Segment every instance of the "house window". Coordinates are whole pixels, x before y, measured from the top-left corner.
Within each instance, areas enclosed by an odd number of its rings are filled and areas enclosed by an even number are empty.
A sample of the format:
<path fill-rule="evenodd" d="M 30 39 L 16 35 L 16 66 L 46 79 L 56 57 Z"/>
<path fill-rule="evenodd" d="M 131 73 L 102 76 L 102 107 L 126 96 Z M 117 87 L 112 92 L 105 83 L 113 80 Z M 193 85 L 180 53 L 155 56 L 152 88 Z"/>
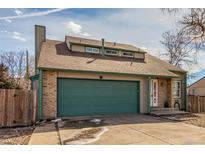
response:
<path fill-rule="evenodd" d="M 112 55 L 117 56 L 118 55 L 118 51 L 114 50 L 105 50 L 105 54 L 108 55 Z"/>
<path fill-rule="evenodd" d="M 174 81 L 174 98 L 180 98 L 181 96 L 181 81 Z"/>
<path fill-rule="evenodd" d="M 92 53 L 99 53 L 99 48 L 87 47 L 85 48 L 85 52 Z"/>
<path fill-rule="evenodd" d="M 134 53 L 130 52 L 122 52 L 122 56 L 125 57 L 134 57 Z"/>

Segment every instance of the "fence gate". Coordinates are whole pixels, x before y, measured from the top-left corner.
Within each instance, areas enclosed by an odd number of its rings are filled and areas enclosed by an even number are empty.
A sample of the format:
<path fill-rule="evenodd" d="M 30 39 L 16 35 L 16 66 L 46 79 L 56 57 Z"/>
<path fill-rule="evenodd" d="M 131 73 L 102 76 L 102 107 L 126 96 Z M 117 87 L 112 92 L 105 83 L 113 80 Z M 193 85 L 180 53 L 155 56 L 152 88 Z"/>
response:
<path fill-rule="evenodd" d="M 36 109 L 36 91 L 32 91 L 13 89 L 0 89 L 0 127 L 22 126 L 30 125 L 31 124 L 35 121 Z"/>

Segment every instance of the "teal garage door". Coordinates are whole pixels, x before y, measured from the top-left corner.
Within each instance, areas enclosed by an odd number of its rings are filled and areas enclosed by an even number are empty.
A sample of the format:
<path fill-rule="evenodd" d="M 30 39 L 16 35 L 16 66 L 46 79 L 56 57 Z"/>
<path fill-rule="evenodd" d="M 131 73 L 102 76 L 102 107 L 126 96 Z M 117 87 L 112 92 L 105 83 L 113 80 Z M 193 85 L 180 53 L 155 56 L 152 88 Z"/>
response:
<path fill-rule="evenodd" d="M 57 111 L 58 117 L 74 116 L 91 115 L 117 114 L 134 113 L 139 113 L 139 81 L 134 82 L 124 81 L 93 80 L 73 79 L 65 79 L 61 78 L 58 79 L 57 98 L 58 103 L 57 107 Z"/>

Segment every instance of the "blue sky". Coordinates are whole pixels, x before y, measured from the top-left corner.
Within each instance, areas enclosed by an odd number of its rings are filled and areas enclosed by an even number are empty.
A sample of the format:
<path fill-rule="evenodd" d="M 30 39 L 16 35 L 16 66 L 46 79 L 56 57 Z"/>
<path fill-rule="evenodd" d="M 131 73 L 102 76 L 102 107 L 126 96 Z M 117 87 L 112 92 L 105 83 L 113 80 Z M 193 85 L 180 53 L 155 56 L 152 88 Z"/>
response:
<path fill-rule="evenodd" d="M 47 38 L 58 40 L 64 40 L 65 35 L 72 35 L 98 39 L 105 38 L 106 40 L 132 44 L 142 48 L 151 54 L 159 57 L 163 53 L 165 52 L 160 43 L 162 33 L 168 30 L 172 30 L 176 29 L 178 21 L 186 10 L 181 11 L 181 13 L 174 15 L 163 14 L 160 9 L 15 9 L 13 8 L 9 9 L 0 9 L 0 52 L 9 51 L 16 51 L 28 49 L 31 55 L 34 53 L 34 24 L 45 25 L 47 30 Z M 191 72 L 195 73 L 196 77 L 190 81 L 193 82 L 205 75 L 205 63 L 204 61 L 205 51 L 200 51 L 198 60 L 198 64 L 193 66 Z"/>

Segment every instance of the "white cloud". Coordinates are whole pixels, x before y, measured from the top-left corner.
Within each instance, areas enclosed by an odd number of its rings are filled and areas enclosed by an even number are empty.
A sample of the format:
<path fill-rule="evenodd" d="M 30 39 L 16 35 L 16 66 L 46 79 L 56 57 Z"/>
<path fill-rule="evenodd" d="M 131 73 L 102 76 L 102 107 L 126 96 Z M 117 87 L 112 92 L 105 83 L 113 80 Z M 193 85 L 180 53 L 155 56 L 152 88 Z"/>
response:
<path fill-rule="evenodd" d="M 11 37 L 14 39 L 24 42 L 28 41 L 25 39 L 27 38 L 22 37 L 22 34 L 18 32 L 15 31 L 13 32 Z"/>
<path fill-rule="evenodd" d="M 8 19 L 5 19 L 6 22 L 11 23 L 12 23 L 12 20 Z"/>
<path fill-rule="evenodd" d="M 24 14 L 21 10 L 17 9 L 16 9 L 13 11 L 17 14 L 15 15 L 23 15 Z"/>
<path fill-rule="evenodd" d="M 59 12 L 64 10 L 66 9 L 48 9 L 50 10 L 39 12 L 34 12 L 25 14 L 21 14 L 18 10 L 18 14 L 14 16 L 8 16 L 0 17 L 0 20 L 12 19 L 23 18 L 33 17 L 47 15 L 52 13 Z"/>
<path fill-rule="evenodd" d="M 27 41 L 26 38 L 23 37 L 22 34 L 16 31 L 10 32 L 6 30 L 1 30 L 0 32 L 3 33 L 5 33 L 7 37 L 8 35 L 8 37 L 22 42 L 26 42 Z"/>
<path fill-rule="evenodd" d="M 1 30 L 0 32 L 3 33 L 8 33 L 8 31 L 6 30 Z"/>
<path fill-rule="evenodd" d="M 66 27 L 67 28 L 73 33 L 79 35 L 85 36 L 89 36 L 91 35 L 87 33 L 82 31 L 82 26 L 72 21 L 68 21 L 70 22 L 65 23 Z"/>

